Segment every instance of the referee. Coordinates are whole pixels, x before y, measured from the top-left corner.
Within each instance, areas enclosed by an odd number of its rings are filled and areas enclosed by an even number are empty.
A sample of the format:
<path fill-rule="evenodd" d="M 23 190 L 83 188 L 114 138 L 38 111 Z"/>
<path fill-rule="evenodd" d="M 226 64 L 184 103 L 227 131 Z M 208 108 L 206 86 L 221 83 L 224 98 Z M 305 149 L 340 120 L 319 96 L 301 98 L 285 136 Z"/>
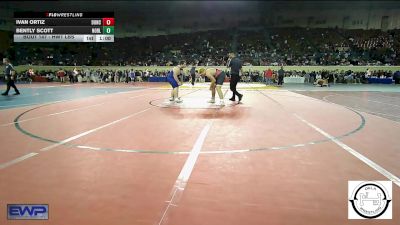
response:
<path fill-rule="evenodd" d="M 5 69 L 5 76 L 7 80 L 7 90 L 1 95 L 7 96 L 11 86 L 12 87 L 13 87 L 15 91 L 15 94 L 13 95 L 19 95 L 20 93 L 16 86 L 15 85 L 14 81 L 15 79 L 15 71 L 13 67 L 8 58 L 4 58 L 3 60 L 3 64 L 6 66 Z"/>
<path fill-rule="evenodd" d="M 238 96 L 239 102 L 242 100 L 243 95 L 239 93 L 236 89 L 237 83 L 239 82 L 240 78 L 239 73 L 242 72 L 242 64 L 241 60 L 237 57 L 236 57 L 234 53 L 229 53 L 229 59 L 227 65 L 227 67 L 231 68 L 230 75 L 231 75 L 230 84 L 230 89 L 233 93 L 233 97 L 228 100 L 235 101 L 235 96 Z"/>

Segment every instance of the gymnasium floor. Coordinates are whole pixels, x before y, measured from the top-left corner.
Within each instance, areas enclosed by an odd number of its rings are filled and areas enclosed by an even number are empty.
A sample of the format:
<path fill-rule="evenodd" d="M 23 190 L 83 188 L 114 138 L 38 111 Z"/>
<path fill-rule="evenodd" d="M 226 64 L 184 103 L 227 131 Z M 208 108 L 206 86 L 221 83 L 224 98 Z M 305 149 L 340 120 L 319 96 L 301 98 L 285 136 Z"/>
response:
<path fill-rule="evenodd" d="M 299 85 L 286 85 L 282 88 L 248 84 L 240 84 L 239 90 L 244 93 L 243 104 L 237 104 L 227 101 L 231 94 L 228 83 L 224 85 L 226 107 L 206 104 L 210 94 L 205 85 L 185 86 L 179 91 L 184 103 L 170 105 L 167 99 L 171 92 L 166 84 L 143 83 L 134 85 L 118 84 L 32 84 L 20 85 L 22 96 L 0 97 L 0 224 L 39 224 L 38 221 L 23 221 L 7 220 L 6 210 L 7 204 L 49 204 L 49 220 L 40 222 L 40 224 L 69 225 L 121 225 L 144 224 L 195 225 L 199 224 L 216 225 L 271 224 L 275 225 L 348 224 L 400 224 L 400 87 L 381 85 L 338 85 L 328 88 Z M 393 180 L 393 220 L 348 220 L 348 180 Z"/>

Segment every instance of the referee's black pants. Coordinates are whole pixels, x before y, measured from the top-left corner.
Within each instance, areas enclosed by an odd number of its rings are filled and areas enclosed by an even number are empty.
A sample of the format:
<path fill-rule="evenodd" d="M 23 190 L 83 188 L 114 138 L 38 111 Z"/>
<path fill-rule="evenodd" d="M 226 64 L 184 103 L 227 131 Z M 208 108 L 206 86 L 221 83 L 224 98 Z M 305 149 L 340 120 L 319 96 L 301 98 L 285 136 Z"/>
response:
<path fill-rule="evenodd" d="M 230 84 L 230 89 L 233 93 L 232 99 L 234 100 L 235 98 L 235 96 L 241 96 L 241 95 L 237 90 L 236 88 L 238 81 L 239 83 L 240 77 L 238 74 L 233 74 L 231 75 Z"/>
<path fill-rule="evenodd" d="M 282 76 L 278 76 L 278 85 L 283 85 L 283 83 L 284 77 Z"/>
<path fill-rule="evenodd" d="M 195 74 L 194 74 L 192 75 L 191 76 L 191 83 L 193 87 L 195 82 L 196 76 Z"/>
<path fill-rule="evenodd" d="M 18 95 L 20 93 L 16 86 L 15 85 L 15 84 L 14 80 L 9 79 L 7 83 L 7 88 L 6 92 L 3 93 L 7 95 L 8 94 L 11 87 L 13 87 L 13 88 Z"/>

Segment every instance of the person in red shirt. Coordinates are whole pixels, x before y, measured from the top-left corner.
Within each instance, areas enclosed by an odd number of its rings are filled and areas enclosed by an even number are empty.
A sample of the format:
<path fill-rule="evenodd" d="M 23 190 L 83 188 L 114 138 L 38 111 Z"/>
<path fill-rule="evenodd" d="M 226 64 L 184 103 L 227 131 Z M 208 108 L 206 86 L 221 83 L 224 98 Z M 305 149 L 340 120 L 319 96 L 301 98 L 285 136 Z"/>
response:
<path fill-rule="evenodd" d="M 272 84 L 272 74 L 273 74 L 271 69 L 269 67 L 268 70 L 264 71 L 265 82 L 267 86 L 268 85 Z"/>
<path fill-rule="evenodd" d="M 60 78 L 60 82 L 63 83 L 65 82 L 65 77 L 64 79 L 65 75 L 65 71 L 64 70 L 60 68 L 61 69 L 57 72 L 57 76 Z"/>

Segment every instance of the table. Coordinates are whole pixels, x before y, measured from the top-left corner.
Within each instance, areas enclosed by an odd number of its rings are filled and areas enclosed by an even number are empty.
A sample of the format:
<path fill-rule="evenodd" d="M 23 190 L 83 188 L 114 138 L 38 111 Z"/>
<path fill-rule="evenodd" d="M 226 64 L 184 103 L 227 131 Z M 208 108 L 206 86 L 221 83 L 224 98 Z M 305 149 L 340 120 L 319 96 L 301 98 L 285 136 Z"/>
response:
<path fill-rule="evenodd" d="M 150 82 L 167 82 L 167 77 L 149 77 L 148 80 Z"/>
<path fill-rule="evenodd" d="M 43 76 L 32 76 L 32 81 L 35 82 L 48 82 L 47 78 Z"/>
<path fill-rule="evenodd" d="M 373 83 L 388 84 L 392 84 L 393 81 L 392 78 L 368 78 L 368 83 L 371 83 L 369 84 Z"/>
<path fill-rule="evenodd" d="M 284 77 L 284 83 L 304 83 L 305 79 L 304 77 Z"/>

